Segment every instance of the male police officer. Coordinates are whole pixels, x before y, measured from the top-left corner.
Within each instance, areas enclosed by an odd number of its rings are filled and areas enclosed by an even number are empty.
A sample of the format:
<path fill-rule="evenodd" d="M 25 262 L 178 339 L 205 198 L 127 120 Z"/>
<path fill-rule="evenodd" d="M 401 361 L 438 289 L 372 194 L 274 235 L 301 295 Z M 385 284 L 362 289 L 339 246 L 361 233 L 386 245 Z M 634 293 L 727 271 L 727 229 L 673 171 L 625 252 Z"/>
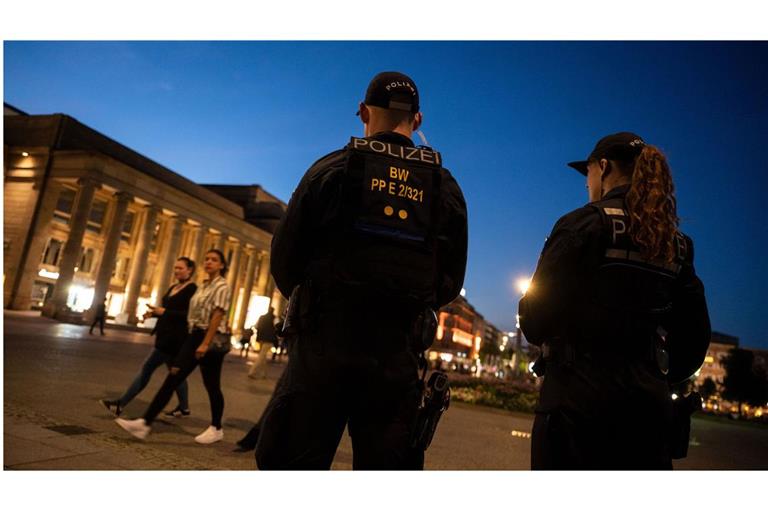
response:
<path fill-rule="evenodd" d="M 384 72 L 373 77 L 358 113 L 364 125 L 364 138 L 352 138 L 347 146 L 320 159 L 307 172 L 290 200 L 286 214 L 272 241 L 272 273 L 280 291 L 290 298 L 286 329 L 291 347 L 290 361 L 265 412 L 255 458 L 260 469 L 329 469 L 346 424 L 352 437 L 354 469 L 423 469 L 424 449 L 414 448 L 410 440 L 421 397 L 417 353 L 424 348 L 412 333 L 417 319 L 427 306 L 436 309 L 454 299 L 462 287 L 466 262 L 467 240 L 466 206 L 458 184 L 443 166 L 440 154 L 428 148 L 415 146 L 410 137 L 423 121 L 415 82 L 403 73 Z"/>
<path fill-rule="evenodd" d="M 591 203 L 562 217 L 556 224 L 543 249 L 531 286 L 520 304 L 521 326 L 530 343 L 541 346 L 545 364 L 545 374 L 532 435 L 532 469 L 671 469 L 671 457 L 683 452 L 673 437 L 686 429 L 676 426 L 669 386 L 689 378 L 703 362 L 709 342 L 710 326 L 703 286 L 693 268 L 693 241 L 678 231 L 670 171 L 662 153 L 635 134 L 623 132 L 601 138 L 587 160 L 568 164 L 586 176 Z M 657 250 L 652 257 L 645 256 L 652 248 Z"/>

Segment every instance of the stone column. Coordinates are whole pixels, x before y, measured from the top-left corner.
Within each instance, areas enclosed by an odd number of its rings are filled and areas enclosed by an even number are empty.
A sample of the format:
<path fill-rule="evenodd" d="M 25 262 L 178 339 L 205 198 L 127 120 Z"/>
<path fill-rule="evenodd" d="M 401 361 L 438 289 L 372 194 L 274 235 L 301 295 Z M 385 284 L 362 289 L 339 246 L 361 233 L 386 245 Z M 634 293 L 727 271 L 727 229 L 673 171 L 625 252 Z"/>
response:
<path fill-rule="evenodd" d="M 115 194 L 117 201 L 109 226 L 110 226 L 106 239 L 98 271 L 97 270 L 93 302 L 91 307 L 86 316 L 88 322 L 93 322 L 97 308 L 105 299 L 109 286 L 116 262 L 117 253 L 121 239 L 122 230 L 124 225 L 128 206 L 133 199 L 131 195 L 125 192 L 119 192 Z"/>
<path fill-rule="evenodd" d="M 227 263 L 229 263 L 229 271 L 227 277 L 227 281 L 230 288 L 233 292 L 233 294 L 237 292 L 235 289 L 237 281 L 239 277 L 239 269 L 241 249 L 241 243 L 237 241 L 233 243 L 234 247 L 233 246 L 231 261 Z"/>
<path fill-rule="evenodd" d="M 203 269 L 203 259 L 205 248 L 205 243 L 207 232 L 207 226 L 202 225 L 195 228 L 196 234 L 190 257 L 196 264 L 196 271 L 193 280 L 199 285 L 202 281 L 204 272 Z"/>
<path fill-rule="evenodd" d="M 273 303 L 273 297 L 275 292 L 276 286 L 273 278 L 270 273 L 268 279 L 267 284 L 264 295 L 268 297 L 270 301 L 270 307 L 277 307 L 277 303 Z M 280 312 L 275 311 L 276 316 Z"/>
<path fill-rule="evenodd" d="M 52 297 L 44 309 L 44 314 L 55 318 L 67 310 L 66 302 L 68 297 L 69 290 L 75 274 L 75 268 L 81 255 L 83 239 L 97 184 L 92 178 L 81 178 L 78 182 L 80 186 L 80 190 L 73 214 L 70 219 L 70 229 L 68 238 L 64 247 L 62 256 L 59 263 L 59 276 L 53 290 Z"/>
<path fill-rule="evenodd" d="M 140 293 L 146 267 L 149 250 L 156 223 L 159 210 L 158 206 L 150 205 L 145 207 L 144 220 L 139 236 L 137 238 L 137 243 L 131 263 L 128 284 L 126 288 L 126 295 L 123 312 L 127 314 L 128 319 L 128 323 L 135 324 L 139 322 L 136 317 L 137 303 Z"/>
<path fill-rule="evenodd" d="M 243 287 L 244 293 L 243 303 L 241 307 L 238 315 L 233 324 L 235 332 L 242 332 L 245 323 L 256 271 L 256 265 L 259 259 L 259 254 L 254 248 L 248 255 L 247 265 L 245 273 L 245 278 Z"/>
<path fill-rule="evenodd" d="M 169 239 L 165 245 L 163 253 L 159 259 L 160 267 L 157 280 L 155 284 L 158 300 L 165 292 L 170 283 L 172 272 L 179 246 L 181 237 L 181 229 L 183 224 L 187 220 L 183 217 L 178 216 L 168 220 L 170 232 Z"/>
<path fill-rule="evenodd" d="M 266 252 L 262 252 L 259 259 L 259 265 L 257 287 L 257 293 L 262 296 L 267 296 L 267 290 L 270 277 L 270 253 Z"/>
<path fill-rule="evenodd" d="M 227 276 L 227 282 L 232 293 L 232 299 L 229 318 L 229 326 L 233 325 L 235 309 L 239 291 L 239 285 L 242 281 L 242 279 L 240 268 L 242 248 L 241 242 L 236 241 L 231 243 L 233 244 L 231 260 L 229 263 L 229 270 Z"/>
<path fill-rule="evenodd" d="M 48 227 L 52 220 L 61 189 L 61 184 L 50 178 L 43 196 L 36 223 L 29 228 L 34 230 L 25 261 L 20 261 L 16 271 L 22 274 L 18 279 L 18 286 L 9 299 L 9 308 L 16 310 L 30 310 L 33 284 L 38 274 L 41 260 L 48 238 Z"/>

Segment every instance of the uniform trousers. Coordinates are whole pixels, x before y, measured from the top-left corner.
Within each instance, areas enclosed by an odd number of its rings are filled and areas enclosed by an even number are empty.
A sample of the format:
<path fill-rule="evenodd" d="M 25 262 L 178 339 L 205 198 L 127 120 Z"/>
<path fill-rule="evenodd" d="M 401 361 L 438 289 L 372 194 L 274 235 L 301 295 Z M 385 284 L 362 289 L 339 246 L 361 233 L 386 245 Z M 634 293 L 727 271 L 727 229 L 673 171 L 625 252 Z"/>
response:
<path fill-rule="evenodd" d="M 345 427 L 349 430 L 353 448 L 353 469 L 423 469 L 424 451 L 410 447 L 410 438 L 421 397 L 421 386 L 416 355 L 408 349 L 404 336 L 374 340 L 363 337 L 353 339 L 338 331 L 338 326 L 328 325 L 291 341 L 291 356 L 263 416 L 256 451 L 258 469 L 312 470 L 330 468 Z"/>
<path fill-rule="evenodd" d="M 672 424 L 670 394 L 665 380 L 651 362 L 585 357 L 567 364 L 547 364 L 532 432 L 531 463 L 533 469 L 573 470 L 578 469 L 609 470 L 616 469 L 639 470 L 657 470 L 672 469 L 670 450 Z"/>

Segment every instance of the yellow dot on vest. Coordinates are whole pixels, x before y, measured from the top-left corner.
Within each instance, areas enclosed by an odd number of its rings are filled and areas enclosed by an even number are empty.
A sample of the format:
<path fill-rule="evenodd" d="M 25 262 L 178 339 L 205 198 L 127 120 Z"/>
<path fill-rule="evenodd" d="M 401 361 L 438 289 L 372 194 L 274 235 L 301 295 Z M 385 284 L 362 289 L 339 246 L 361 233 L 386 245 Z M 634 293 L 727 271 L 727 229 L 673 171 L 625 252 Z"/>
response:
<path fill-rule="evenodd" d="M 390 206 L 386 206 L 384 209 L 384 211 L 385 215 L 390 216 L 392 216 L 394 212 L 394 209 Z"/>
<path fill-rule="evenodd" d="M 408 217 L 408 214 L 406 210 L 402 210 L 401 208 L 398 213 L 399 217 L 404 220 Z"/>

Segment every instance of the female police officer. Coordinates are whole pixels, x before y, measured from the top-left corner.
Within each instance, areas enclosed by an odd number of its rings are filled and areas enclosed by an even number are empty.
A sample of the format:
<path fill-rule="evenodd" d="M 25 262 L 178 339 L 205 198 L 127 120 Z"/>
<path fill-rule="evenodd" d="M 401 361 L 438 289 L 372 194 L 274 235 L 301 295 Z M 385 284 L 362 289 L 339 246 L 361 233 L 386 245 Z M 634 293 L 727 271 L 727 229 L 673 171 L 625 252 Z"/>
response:
<path fill-rule="evenodd" d="M 530 289 L 520 302 L 521 327 L 530 342 L 541 347 L 546 369 L 532 435 L 532 469 L 671 469 L 672 431 L 672 401 L 668 385 L 688 379 L 703 362 L 710 336 L 710 326 L 702 283 L 694 273 L 692 240 L 679 231 L 673 185 L 665 155 L 633 133 L 622 132 L 601 138 L 587 160 L 568 164 L 586 176 L 590 203 L 562 217 L 556 224 L 543 249 Z"/>

